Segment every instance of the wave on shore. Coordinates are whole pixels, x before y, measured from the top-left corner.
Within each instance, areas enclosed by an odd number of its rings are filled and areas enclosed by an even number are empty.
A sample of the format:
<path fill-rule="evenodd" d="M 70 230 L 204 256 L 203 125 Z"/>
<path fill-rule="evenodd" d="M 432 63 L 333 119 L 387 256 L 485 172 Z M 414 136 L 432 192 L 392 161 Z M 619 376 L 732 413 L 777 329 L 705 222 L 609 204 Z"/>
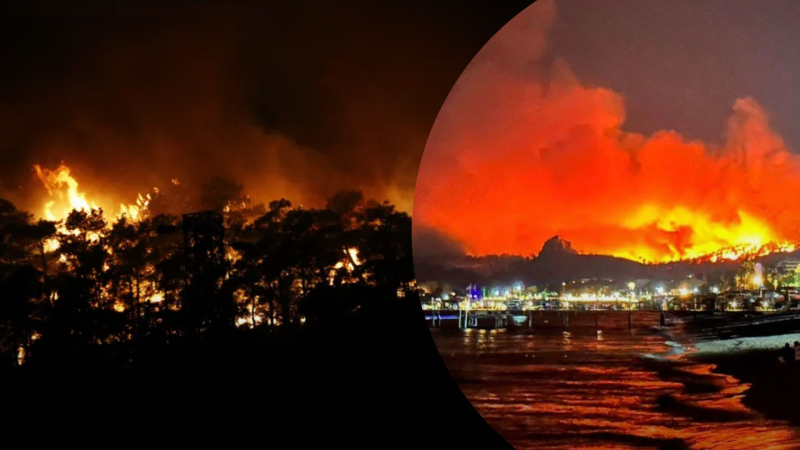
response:
<path fill-rule="evenodd" d="M 778 335 L 751 337 L 742 337 L 726 339 L 719 339 L 700 341 L 693 344 L 695 355 L 726 354 L 731 354 L 756 350 L 780 350 L 787 341 L 791 345 L 796 341 L 800 341 L 800 333 L 790 333 Z"/>

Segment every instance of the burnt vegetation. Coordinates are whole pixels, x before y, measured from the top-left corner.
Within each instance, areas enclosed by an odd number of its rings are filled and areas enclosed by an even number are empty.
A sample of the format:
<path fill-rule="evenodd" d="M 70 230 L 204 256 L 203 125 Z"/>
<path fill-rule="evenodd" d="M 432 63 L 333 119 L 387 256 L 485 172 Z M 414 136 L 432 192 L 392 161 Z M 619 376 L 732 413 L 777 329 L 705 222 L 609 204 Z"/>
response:
<path fill-rule="evenodd" d="M 330 361 L 330 350 L 337 352 L 363 330 L 374 330 L 399 305 L 412 305 L 414 277 L 411 256 L 411 219 L 392 205 L 365 199 L 357 190 L 332 195 L 323 209 L 306 209 L 283 199 L 253 206 L 238 184 L 217 178 L 206 184 L 199 196 L 203 211 L 179 215 L 151 212 L 136 220 L 107 218 L 101 210 L 73 210 L 62 223 L 39 220 L 0 198 L 0 374 L 22 398 L 68 396 L 103 400 L 189 397 L 202 385 L 205 397 L 217 393 L 226 398 L 254 395 L 252 383 L 291 379 L 298 373 L 311 374 Z M 348 363 L 353 358 L 337 355 L 333 364 Z"/>

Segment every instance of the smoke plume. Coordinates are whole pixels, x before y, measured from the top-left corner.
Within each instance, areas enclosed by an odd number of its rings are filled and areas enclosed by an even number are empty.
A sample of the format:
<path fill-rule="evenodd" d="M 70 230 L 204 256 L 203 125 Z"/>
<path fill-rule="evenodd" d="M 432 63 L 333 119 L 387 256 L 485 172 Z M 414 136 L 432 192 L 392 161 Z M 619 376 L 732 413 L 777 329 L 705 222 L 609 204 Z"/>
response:
<path fill-rule="evenodd" d="M 564 61 L 547 57 L 547 31 L 556 18 L 554 2 L 540 0 L 509 22 L 476 56 L 454 87 L 441 110 L 428 141 L 419 172 L 414 205 L 415 227 L 433 228 L 464 244 L 470 254 L 536 254 L 544 241 L 558 233 L 572 242 L 578 251 L 657 261 L 699 256 L 730 246 L 800 241 L 800 157 L 790 151 L 779 135 L 770 128 L 769 117 L 755 98 L 739 98 L 732 105 L 726 134 L 716 143 L 685 140 L 676 130 L 662 130 L 647 136 L 625 130 L 625 97 L 609 88 L 585 85 Z"/>
<path fill-rule="evenodd" d="M 3 4 L 0 62 L 0 194 L 36 213 L 49 195 L 37 178 L 33 165 L 55 170 L 63 160 L 87 197 L 104 206 L 133 201 L 139 193 L 157 186 L 163 190 L 174 178 L 194 193 L 204 181 L 219 175 L 240 182 L 255 202 L 284 197 L 304 206 L 321 206 L 332 193 L 344 189 L 362 189 L 367 197 L 390 201 L 410 213 L 418 162 L 432 122 L 449 87 L 482 42 L 520 6 L 504 6 L 478 30 L 473 24 L 485 9 L 466 5 L 456 11 L 446 5 L 358 2 L 273 1 L 269 2 L 154 2 L 114 3 L 87 1 Z"/>

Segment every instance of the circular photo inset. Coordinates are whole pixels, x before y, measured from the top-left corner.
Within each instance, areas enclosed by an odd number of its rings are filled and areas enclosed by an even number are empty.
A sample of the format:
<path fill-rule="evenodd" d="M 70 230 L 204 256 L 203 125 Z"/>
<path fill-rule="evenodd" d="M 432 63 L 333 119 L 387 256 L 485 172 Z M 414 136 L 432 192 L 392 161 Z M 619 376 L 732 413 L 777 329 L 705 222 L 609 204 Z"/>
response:
<path fill-rule="evenodd" d="M 671 2 L 538 0 L 512 20 L 491 39 L 466 68 L 443 105 L 429 137 L 418 175 L 413 211 L 413 254 L 424 314 L 441 355 L 462 391 L 490 425 L 517 448 L 796 448 L 800 443 L 800 409 L 785 398 L 799 399 L 794 342 L 800 340 L 800 125 L 799 53 L 800 9 L 792 2 L 760 3 L 739 1 Z"/>

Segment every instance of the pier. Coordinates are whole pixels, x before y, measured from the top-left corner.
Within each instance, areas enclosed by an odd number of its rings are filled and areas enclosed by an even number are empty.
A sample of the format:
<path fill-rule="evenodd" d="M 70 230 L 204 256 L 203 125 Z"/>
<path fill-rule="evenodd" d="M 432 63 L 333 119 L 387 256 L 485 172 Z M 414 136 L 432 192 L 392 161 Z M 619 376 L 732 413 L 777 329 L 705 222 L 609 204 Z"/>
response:
<path fill-rule="evenodd" d="M 600 330 L 607 329 L 630 330 L 638 326 L 665 326 L 667 322 L 678 320 L 684 322 L 689 327 L 710 327 L 720 332 L 736 328 L 740 334 L 742 327 L 753 328 L 789 325 L 800 321 L 800 310 L 784 311 L 678 311 L 643 310 L 622 311 L 618 310 L 584 311 L 586 310 L 488 311 L 483 310 L 463 311 L 442 310 L 444 311 L 425 311 L 425 318 L 430 328 L 469 329 L 521 329 L 528 328 L 593 329 Z"/>
<path fill-rule="evenodd" d="M 597 311 L 575 310 L 510 310 L 502 311 L 480 310 L 464 311 L 442 310 L 427 310 L 424 315 L 429 327 L 436 328 L 465 329 L 469 328 L 486 329 L 540 328 L 544 327 L 569 329 L 570 328 L 626 328 L 631 329 L 636 325 L 640 325 L 644 322 L 654 326 L 663 325 L 663 320 L 659 321 L 659 315 L 664 315 L 664 311 L 656 310 L 607 310 Z"/>
<path fill-rule="evenodd" d="M 780 316 L 791 311 L 800 312 L 800 304 L 796 288 L 784 288 L 778 293 L 739 291 L 727 291 L 717 294 L 679 294 L 652 293 L 606 296 L 585 294 L 578 296 L 567 294 L 551 295 L 533 299 L 513 296 L 488 296 L 484 298 L 464 298 L 448 305 L 439 301 L 421 304 L 430 327 L 491 329 L 529 327 L 593 327 L 599 330 L 610 323 L 618 328 L 623 321 L 628 329 L 641 324 L 641 316 L 659 317 L 659 321 L 653 325 L 666 326 L 667 316 L 694 321 L 713 317 L 735 319 L 739 316 L 757 317 Z"/>
<path fill-rule="evenodd" d="M 767 320 L 771 322 L 785 316 L 800 314 L 797 308 L 785 309 L 768 308 L 735 310 L 727 308 L 716 309 L 714 302 L 706 304 L 689 299 L 684 299 L 680 302 L 650 299 L 639 301 L 635 299 L 623 303 L 594 301 L 590 303 L 578 303 L 554 299 L 546 304 L 533 308 L 508 306 L 526 305 L 513 300 L 472 303 L 479 307 L 450 309 L 440 308 L 423 308 L 426 322 L 431 328 L 490 329 L 555 327 L 566 329 L 573 328 L 594 328 L 598 330 L 605 328 L 632 329 L 645 323 L 655 326 L 665 326 L 668 319 L 689 322 L 723 320 L 741 320 L 745 318 L 754 321 Z"/>

